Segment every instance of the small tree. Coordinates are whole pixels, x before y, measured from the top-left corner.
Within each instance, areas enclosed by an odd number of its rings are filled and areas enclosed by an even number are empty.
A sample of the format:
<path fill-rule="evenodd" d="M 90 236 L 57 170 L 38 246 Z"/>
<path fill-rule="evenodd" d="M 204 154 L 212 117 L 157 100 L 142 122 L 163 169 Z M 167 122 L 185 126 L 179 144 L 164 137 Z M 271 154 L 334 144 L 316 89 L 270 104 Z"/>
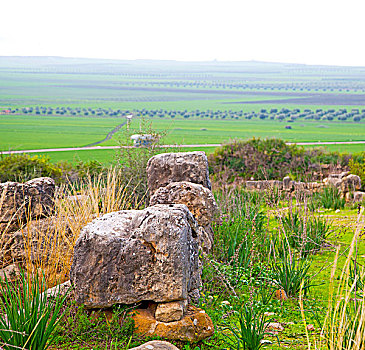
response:
<path fill-rule="evenodd" d="M 126 185 L 128 192 L 133 193 L 138 196 L 137 202 L 143 205 L 148 205 L 149 199 L 149 195 L 147 183 L 147 177 L 146 168 L 149 159 L 155 155 L 167 152 L 176 152 L 178 147 L 167 148 L 163 146 L 164 137 L 169 133 L 166 129 L 162 131 L 153 129 L 152 122 L 149 122 L 144 119 L 139 119 L 139 129 L 131 127 L 123 130 L 119 143 L 120 147 L 116 157 L 117 161 L 117 166 L 121 168 L 122 170 L 123 181 Z M 148 144 L 136 147 L 131 137 L 133 134 L 146 135 L 150 135 Z"/>

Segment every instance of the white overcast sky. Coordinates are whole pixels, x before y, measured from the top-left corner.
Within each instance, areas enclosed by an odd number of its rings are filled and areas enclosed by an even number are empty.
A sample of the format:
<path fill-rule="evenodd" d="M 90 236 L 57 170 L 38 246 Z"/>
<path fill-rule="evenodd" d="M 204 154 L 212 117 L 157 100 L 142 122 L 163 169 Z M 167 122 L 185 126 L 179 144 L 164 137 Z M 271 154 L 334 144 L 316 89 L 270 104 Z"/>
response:
<path fill-rule="evenodd" d="M 16 55 L 25 56 L 55 56 L 136 59 L 213 60 L 251 60 L 316 64 L 365 66 L 365 0 L 219 0 L 128 0 L 0 0 L 0 56 Z"/>

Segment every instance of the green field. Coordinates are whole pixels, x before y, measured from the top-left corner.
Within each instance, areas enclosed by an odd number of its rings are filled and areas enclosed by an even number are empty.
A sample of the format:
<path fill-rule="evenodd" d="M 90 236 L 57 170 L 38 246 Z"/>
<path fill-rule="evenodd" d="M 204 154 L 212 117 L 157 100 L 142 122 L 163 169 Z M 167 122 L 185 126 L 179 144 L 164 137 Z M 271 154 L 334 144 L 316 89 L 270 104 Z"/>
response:
<path fill-rule="evenodd" d="M 137 115 L 144 111 L 156 130 L 169 130 L 165 143 L 180 144 L 215 144 L 237 139 L 276 137 L 290 142 L 365 141 L 365 70 L 360 67 L 327 67 L 249 62 L 200 62 L 99 60 L 37 57 L 0 57 L 0 110 L 10 108 L 19 110 L 13 115 L 0 115 L 0 151 L 70 147 L 81 147 L 103 139 L 115 127 L 125 121 L 122 111 L 133 112 Z M 50 155 L 51 159 L 69 160 L 75 157 L 108 161 L 112 152 L 100 151 L 61 152 Z M 344 152 L 359 152 L 364 150 L 364 145 L 328 145 L 326 149 Z M 276 120 L 282 109 L 300 110 L 291 114 L 297 119 L 290 124 L 291 129 L 286 129 L 288 118 L 283 121 Z M 101 116 L 71 115 L 75 109 L 104 108 Z M 167 113 L 186 111 L 193 113 L 198 110 L 206 114 L 205 118 L 191 117 L 183 118 L 179 115 L 172 119 Z M 268 111 L 274 108 L 279 111 L 274 121 L 267 117 L 263 120 L 257 118 L 263 109 Z M 24 107 L 51 108 L 47 113 L 22 113 Z M 303 117 L 296 117 L 305 110 L 310 111 L 319 120 L 307 120 Z M 116 133 L 113 138 L 101 145 L 117 145 L 121 133 Z M 319 111 L 333 111 L 334 120 L 328 120 Z M 346 120 L 339 120 L 337 112 L 346 108 Z M 131 126 L 139 133 L 139 120 L 136 116 Z M 56 108 L 68 108 L 67 113 L 62 115 L 55 114 Z M 106 113 L 107 109 L 118 110 L 119 114 L 112 117 Z M 153 111 L 162 111 L 160 116 L 153 116 Z M 359 122 L 353 122 L 353 115 L 359 116 Z M 246 117 L 250 113 L 256 113 L 253 119 Z M 236 112 L 240 114 L 236 121 L 233 117 Z M 226 113 L 229 118 L 220 118 Z M 217 117 L 219 111 L 224 114 Z"/>
<path fill-rule="evenodd" d="M 365 123 L 356 123 L 312 121 L 306 121 L 291 125 L 293 129 L 287 130 L 284 123 L 276 121 L 246 120 L 194 120 L 162 119 L 150 118 L 153 128 L 160 131 L 167 130 L 168 134 L 165 141 L 168 144 L 213 144 L 226 142 L 233 139 L 246 139 L 254 137 L 266 138 L 271 137 L 281 138 L 289 142 L 346 141 L 359 141 L 364 140 L 365 130 Z M 0 150 L 13 150 L 68 147 L 81 147 L 103 139 L 115 126 L 123 122 L 124 118 L 115 118 L 43 116 L 0 116 L 1 136 Z M 117 145 L 121 133 L 116 133 L 112 139 L 101 145 Z M 131 128 L 139 132 L 140 120 L 132 120 Z"/>

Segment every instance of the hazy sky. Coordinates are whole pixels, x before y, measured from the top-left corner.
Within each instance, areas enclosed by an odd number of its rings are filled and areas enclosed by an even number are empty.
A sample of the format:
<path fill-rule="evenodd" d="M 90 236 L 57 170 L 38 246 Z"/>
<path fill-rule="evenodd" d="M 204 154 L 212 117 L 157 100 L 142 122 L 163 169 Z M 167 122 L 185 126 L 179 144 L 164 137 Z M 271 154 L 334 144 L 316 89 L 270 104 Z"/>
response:
<path fill-rule="evenodd" d="M 219 1 L 209 0 L 68 0 L 0 0 L 0 55 L 31 55 L 133 59 L 220 60 L 252 60 L 305 63 L 310 64 L 365 65 L 365 0 L 223 0 Z"/>

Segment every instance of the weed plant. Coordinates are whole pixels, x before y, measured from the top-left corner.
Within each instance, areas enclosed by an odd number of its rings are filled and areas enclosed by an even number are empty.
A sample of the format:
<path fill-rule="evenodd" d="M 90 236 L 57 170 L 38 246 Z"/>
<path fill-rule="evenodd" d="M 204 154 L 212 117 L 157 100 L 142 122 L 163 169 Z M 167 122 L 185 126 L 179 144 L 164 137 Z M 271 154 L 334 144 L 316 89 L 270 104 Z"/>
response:
<path fill-rule="evenodd" d="M 281 218 L 284 232 L 285 230 L 286 240 L 292 249 L 298 251 L 303 256 L 307 256 L 320 250 L 326 241 L 326 240 L 331 233 L 331 223 L 327 220 L 321 217 L 302 215 L 300 211 L 289 210 L 289 212 L 282 219 Z"/>
<path fill-rule="evenodd" d="M 5 275 L 5 279 L 0 279 L 0 311 L 0 344 L 3 349 L 8 350 L 20 349 L 41 350 L 48 348 L 54 340 L 54 332 L 63 315 L 60 311 L 65 301 L 67 294 L 61 297 L 58 293 L 53 296 L 52 301 L 48 300 L 47 293 L 43 293 L 46 289 L 46 284 L 44 276 L 41 277 L 37 274 L 27 278 L 22 270 L 20 280 L 10 284 Z"/>
<path fill-rule="evenodd" d="M 311 203 L 311 208 L 312 210 L 320 207 L 326 209 L 331 209 L 335 210 L 340 209 L 344 209 L 346 203 L 345 198 L 341 197 L 341 194 L 339 189 L 334 186 L 325 186 L 322 191 L 318 192 L 319 193 L 314 193 L 312 202 Z"/>
<path fill-rule="evenodd" d="M 227 325 L 226 329 L 228 330 L 226 337 L 226 342 L 230 349 L 235 350 L 259 350 L 263 346 L 262 341 L 266 333 L 267 327 L 267 322 L 264 315 L 264 312 L 260 310 L 257 310 L 249 305 L 245 304 L 238 313 L 238 326 Z"/>
<path fill-rule="evenodd" d="M 29 216 L 20 231 L 24 244 L 22 244 L 23 260 L 19 262 L 24 265 L 28 273 L 32 273 L 39 270 L 44 272 L 48 287 L 67 281 L 72 262 L 74 246 L 82 228 L 96 217 L 110 212 L 127 209 L 138 208 L 139 204 L 134 196 L 127 191 L 121 176 L 121 170 L 110 169 L 107 174 L 94 177 L 89 176 L 82 184 L 65 186 L 61 186 L 56 194 L 54 217 L 45 219 L 40 217 L 33 218 Z M 9 241 L 12 236 L 1 232 L 0 246 L 1 260 L 9 259 L 11 255 Z"/>
<path fill-rule="evenodd" d="M 274 284 L 280 289 L 284 290 L 287 296 L 295 297 L 298 296 L 301 289 L 302 289 L 306 295 L 307 293 L 312 286 L 309 273 L 309 270 L 311 266 L 311 262 L 309 260 L 301 258 L 296 259 L 294 256 L 287 255 L 272 267 L 271 282 Z"/>

